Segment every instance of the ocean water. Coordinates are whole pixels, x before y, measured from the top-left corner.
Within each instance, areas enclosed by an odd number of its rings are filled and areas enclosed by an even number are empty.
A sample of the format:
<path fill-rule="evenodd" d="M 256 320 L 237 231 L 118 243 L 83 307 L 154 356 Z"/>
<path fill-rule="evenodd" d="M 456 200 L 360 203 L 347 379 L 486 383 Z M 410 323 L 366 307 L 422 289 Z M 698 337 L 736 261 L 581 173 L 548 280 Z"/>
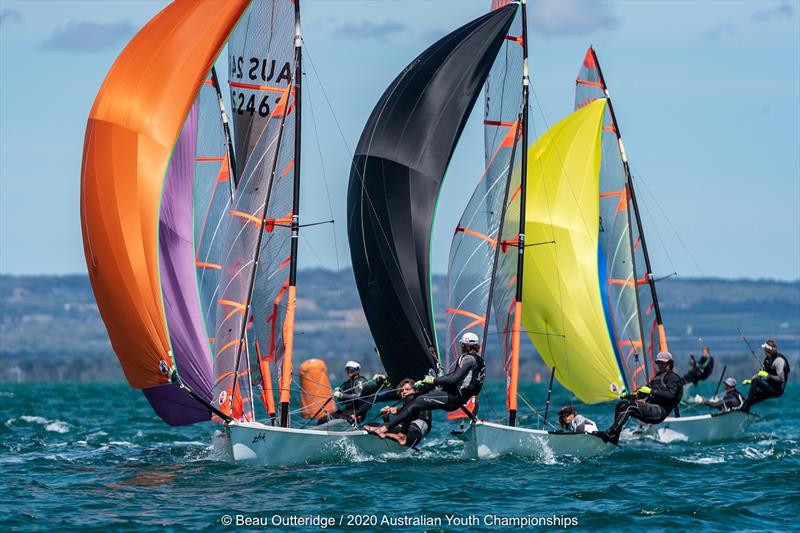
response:
<path fill-rule="evenodd" d="M 332 530 L 449 531 L 557 529 L 739 531 L 798 530 L 797 512 L 800 507 L 800 410 L 797 404 L 798 385 L 793 383 L 782 398 L 761 404 L 753 411 L 762 416 L 740 440 L 710 445 L 640 441 L 626 443 L 611 456 L 584 460 L 525 459 L 509 457 L 486 460 L 461 460 L 461 443 L 448 434 L 453 425 L 437 414 L 433 431 L 417 453 L 401 458 L 378 460 L 355 459 L 350 463 L 274 468 L 233 464 L 216 459 L 210 447 L 212 423 L 179 429 L 166 426 L 152 412 L 141 394 L 122 384 L 69 385 L 65 384 L 16 385 L 0 384 L 0 522 L 4 531 L 197 531 L 270 530 L 309 531 Z M 612 406 L 584 406 L 580 409 L 603 426 L 610 422 Z M 522 391 L 535 406 L 544 406 L 546 386 L 530 385 Z M 225 526 L 226 516 L 235 519 L 261 522 L 256 526 Z M 502 387 L 495 383 L 485 391 L 497 401 L 502 395 Z M 554 392 L 554 406 L 570 401 L 565 391 Z M 704 384 L 699 391 L 708 394 L 716 384 Z"/>

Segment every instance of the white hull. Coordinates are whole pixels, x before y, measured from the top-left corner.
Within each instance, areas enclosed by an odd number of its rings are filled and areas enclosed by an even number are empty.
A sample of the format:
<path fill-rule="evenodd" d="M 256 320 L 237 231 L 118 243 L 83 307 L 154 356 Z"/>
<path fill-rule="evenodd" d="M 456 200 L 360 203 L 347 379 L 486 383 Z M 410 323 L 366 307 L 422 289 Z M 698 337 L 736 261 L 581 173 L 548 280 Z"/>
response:
<path fill-rule="evenodd" d="M 678 441 L 683 442 L 708 442 L 721 441 L 733 439 L 745 433 L 752 422 L 756 420 L 756 415 L 737 411 L 675 418 L 669 417 L 659 424 L 644 427 L 639 434 L 666 443 Z"/>
<path fill-rule="evenodd" d="M 614 451 L 617 446 L 602 441 L 599 437 L 584 433 L 563 433 L 509 426 L 488 422 L 479 421 L 471 425 L 465 432 L 463 436 L 466 442 L 465 455 L 471 458 L 490 458 L 507 454 L 548 460 L 561 456 L 584 457 L 605 455 Z"/>
<path fill-rule="evenodd" d="M 362 430 L 334 431 L 277 427 L 256 422 L 231 422 L 225 426 L 224 432 L 215 433 L 213 447 L 223 457 L 239 462 L 249 462 L 266 465 L 279 466 L 352 461 L 368 456 L 374 457 L 389 454 L 406 454 L 409 449 L 389 439 L 381 439 Z"/>

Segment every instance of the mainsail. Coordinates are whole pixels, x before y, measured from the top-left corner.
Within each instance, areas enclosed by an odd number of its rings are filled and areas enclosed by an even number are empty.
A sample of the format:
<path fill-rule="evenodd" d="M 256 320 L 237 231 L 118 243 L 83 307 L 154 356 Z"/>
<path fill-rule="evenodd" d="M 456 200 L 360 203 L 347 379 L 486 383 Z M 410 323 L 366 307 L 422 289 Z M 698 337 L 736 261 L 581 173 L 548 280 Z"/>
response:
<path fill-rule="evenodd" d="M 354 155 L 348 190 L 348 235 L 355 278 L 368 323 L 388 376 L 394 383 L 406 377 L 419 378 L 439 366 L 430 291 L 430 236 L 438 194 L 446 169 L 469 113 L 504 41 L 517 9 L 517 5 L 508 5 L 472 21 L 442 38 L 413 60 L 392 83 L 378 102 L 365 127 Z"/>
<path fill-rule="evenodd" d="M 199 110 L 195 158 L 194 223 L 195 263 L 201 310 L 209 343 L 213 344 L 216 327 L 217 294 L 222 266 L 221 262 L 224 251 L 222 228 L 225 213 L 229 210 L 234 186 L 234 178 L 231 166 L 231 153 L 222 119 L 223 115 L 218 96 L 218 80 L 212 68 L 212 75 L 205 80 L 197 99 Z"/>
<path fill-rule="evenodd" d="M 595 51 L 589 47 L 576 80 L 575 109 L 601 98 L 609 99 L 604 116 L 602 148 L 603 154 L 600 173 L 600 224 L 598 261 L 604 293 L 604 310 L 618 359 L 620 360 L 628 390 L 635 390 L 646 383 L 652 371 L 655 350 L 666 350 L 666 342 L 655 287 L 636 203 L 630 171 L 619 128 Z"/>
<path fill-rule="evenodd" d="M 241 170 L 233 204 L 226 214 L 223 231 L 225 246 L 219 291 L 214 352 L 215 371 L 214 402 L 224 412 L 238 419 L 253 420 L 254 394 L 258 394 L 268 416 L 275 413 L 271 366 L 282 360 L 279 385 L 282 408 L 282 424 L 286 426 L 292 369 L 291 352 L 295 298 L 293 278 L 298 222 L 297 204 L 299 169 L 295 162 L 298 153 L 299 97 L 299 13 L 296 1 L 252 2 L 230 41 L 230 85 L 237 165 Z"/>
<path fill-rule="evenodd" d="M 516 227 L 509 229 L 512 236 L 500 237 L 504 232 L 503 223 L 514 159 L 521 135 L 523 52 L 522 9 L 518 9 L 484 85 L 485 101 L 484 124 L 485 152 L 485 170 L 458 223 L 451 243 L 448 269 L 447 320 L 447 342 L 445 349 L 450 362 L 459 356 L 458 340 L 465 332 L 473 332 L 481 338 L 484 348 L 488 340 L 489 324 L 493 315 L 500 331 L 510 340 L 509 329 L 514 293 L 513 279 L 503 279 L 501 283 L 492 283 L 495 279 L 512 270 L 499 268 L 497 264 L 511 257 L 516 265 L 516 247 L 512 241 L 516 233 Z M 462 411 L 450 413 L 451 418 L 466 416 Z M 510 2 L 502 2 L 502 5 L 493 5 L 494 10 Z M 507 356 L 511 350 L 503 350 Z"/>
<path fill-rule="evenodd" d="M 170 198 L 191 198 L 191 188 L 197 111 L 191 111 L 201 85 L 247 2 L 175 2 L 164 9 L 135 36 L 118 57 L 101 86 L 90 114 L 84 144 L 81 187 L 81 210 L 84 247 L 90 279 L 110 340 L 131 386 L 145 390 L 157 413 L 169 423 L 182 424 L 208 418 L 208 410 L 188 401 L 170 381 L 174 365 L 202 394 L 206 369 L 199 353 L 192 361 L 174 355 L 171 349 L 190 350 L 201 334 L 205 338 L 199 311 L 183 339 L 179 341 L 175 319 L 196 294 L 196 287 L 191 283 L 194 296 L 184 292 L 187 286 L 185 264 L 158 266 L 164 250 L 159 248 L 159 235 L 176 238 L 176 254 L 189 252 L 190 268 L 193 262 L 192 233 L 187 228 L 194 215 L 172 211 L 175 205 Z M 162 193 L 167 195 L 166 211 L 162 210 Z"/>

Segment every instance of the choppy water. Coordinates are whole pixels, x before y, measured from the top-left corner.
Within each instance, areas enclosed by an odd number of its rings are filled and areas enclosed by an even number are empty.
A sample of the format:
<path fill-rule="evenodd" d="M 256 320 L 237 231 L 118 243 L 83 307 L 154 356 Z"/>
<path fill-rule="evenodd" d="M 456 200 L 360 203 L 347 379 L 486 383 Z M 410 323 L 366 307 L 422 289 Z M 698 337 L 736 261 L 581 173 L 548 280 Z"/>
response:
<path fill-rule="evenodd" d="M 0 385 L 0 520 L 3 530 L 134 531 L 156 529 L 189 531 L 243 529 L 221 524 L 223 515 L 266 519 L 265 529 L 279 529 L 272 521 L 283 520 L 285 530 L 314 531 L 319 527 L 286 525 L 287 521 L 331 519 L 337 524 L 343 515 L 364 514 L 360 521 L 410 521 L 419 516 L 442 521 L 442 526 L 371 526 L 342 528 L 422 531 L 502 529 L 498 524 L 487 526 L 487 516 L 528 518 L 534 525 L 549 517 L 550 524 L 577 523 L 579 529 L 608 530 L 670 529 L 693 530 L 797 530 L 800 505 L 800 410 L 797 405 L 797 383 L 781 399 L 760 405 L 755 411 L 763 416 L 740 441 L 711 445 L 631 443 L 605 459 L 538 461 L 509 458 L 481 461 L 460 459 L 460 442 L 449 437 L 450 424 L 437 414 L 434 431 L 416 455 L 401 459 L 358 461 L 349 464 L 275 468 L 234 465 L 214 459 L 209 446 L 212 424 L 171 429 L 154 416 L 141 394 L 122 385 Z M 591 406 L 584 411 L 604 426 L 610 421 L 610 406 Z M 525 395 L 542 405 L 545 394 L 544 386 L 530 386 Z M 448 526 L 446 514 L 457 516 L 462 526 Z M 559 391 L 553 399 L 556 406 L 569 398 Z M 488 392 L 499 396 L 500 387 L 490 387 Z"/>

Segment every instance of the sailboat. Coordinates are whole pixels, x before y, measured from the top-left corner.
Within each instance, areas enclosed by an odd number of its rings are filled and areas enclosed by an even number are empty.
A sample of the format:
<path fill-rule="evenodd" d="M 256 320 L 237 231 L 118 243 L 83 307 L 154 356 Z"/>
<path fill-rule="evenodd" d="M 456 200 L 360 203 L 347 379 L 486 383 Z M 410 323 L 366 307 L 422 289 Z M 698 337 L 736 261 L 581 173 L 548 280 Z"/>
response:
<path fill-rule="evenodd" d="M 376 439 L 359 430 L 333 431 L 292 427 L 289 407 L 293 372 L 293 344 L 300 206 L 301 46 L 299 0 L 267 2 L 229 1 L 174 2 L 159 13 L 127 44 L 104 80 L 89 116 L 84 146 L 81 188 L 81 211 L 84 248 L 92 287 L 112 344 L 130 385 L 143 391 L 157 415 L 169 424 L 180 425 L 212 420 L 223 424 L 213 444 L 233 459 L 273 464 L 290 464 L 336 460 L 359 452 L 378 453 L 404 450 L 393 442 Z M 219 82 L 212 66 L 227 42 L 232 123 L 227 120 Z M 312 421 L 329 410 L 327 375 L 315 398 L 305 389 L 301 414 Z M 264 421 L 257 421 L 257 405 L 263 406 Z M 272 371 L 278 371 L 276 403 Z"/>
<path fill-rule="evenodd" d="M 415 380 L 443 371 L 434 321 L 430 268 L 431 235 L 440 190 L 449 163 L 471 110 L 514 22 L 519 6 L 515 3 L 502 6 L 464 25 L 443 37 L 420 54 L 391 83 L 375 107 L 363 131 L 354 156 L 350 175 L 347 201 L 348 233 L 352 264 L 359 294 L 376 347 L 390 381 L 396 383 L 407 378 Z"/>
<path fill-rule="evenodd" d="M 575 104 L 576 110 L 599 98 L 608 100 L 608 111 L 604 124 L 604 154 L 610 154 L 601 172 L 601 218 L 605 231 L 600 233 L 601 247 L 606 253 L 608 267 L 607 288 L 608 301 L 610 318 L 626 376 L 630 376 L 627 389 L 636 391 L 653 372 L 655 351 L 667 351 L 667 342 L 656 289 L 629 163 L 612 103 L 597 55 L 592 46 L 588 48 L 576 80 Z M 636 433 L 665 442 L 679 441 L 704 442 L 730 439 L 742 434 L 757 417 L 740 410 L 693 416 L 669 416 L 661 424 L 640 426 Z"/>
<path fill-rule="evenodd" d="M 488 457 L 509 453 L 526 456 L 569 455 L 579 457 L 609 453 L 615 448 L 593 435 L 520 427 L 517 423 L 520 346 L 523 323 L 534 342 L 543 341 L 558 351 L 562 337 L 548 315 L 543 325 L 534 321 L 546 311 L 536 307 L 554 296 L 558 280 L 552 268 L 572 262 L 577 270 L 583 254 L 591 250 L 597 258 L 597 228 L 573 235 L 562 229 L 577 225 L 582 212 L 574 210 L 574 200 L 566 194 L 570 187 L 584 181 L 590 185 L 578 187 L 581 192 L 591 191 L 591 180 L 597 181 L 601 151 L 601 130 L 605 101 L 574 113 L 545 133 L 532 147 L 528 148 L 528 79 L 526 9 L 523 2 L 506 37 L 503 49 L 488 76 L 485 89 L 485 170 L 456 228 L 451 246 L 448 274 L 447 349 L 451 359 L 457 356 L 458 340 L 466 331 L 480 335 L 484 350 L 490 338 L 501 345 L 507 379 L 506 402 L 508 421 L 501 423 L 475 418 L 462 436 L 467 457 Z M 561 379 L 571 378 L 581 385 L 593 375 L 608 379 L 600 391 L 594 382 L 587 393 L 606 400 L 624 387 L 615 363 L 595 353 L 595 346 L 572 346 L 568 351 L 581 366 L 579 372 L 545 357 Z M 548 196 L 564 214 L 553 213 L 553 222 L 540 220 L 550 212 L 540 204 Z M 554 241 L 563 239 L 565 251 L 556 263 L 552 258 Z M 491 9 L 500 9 L 511 2 L 494 1 Z M 495 320 L 497 336 L 490 336 L 490 321 Z M 581 279 L 588 293 L 592 279 Z M 561 205 L 572 202 L 569 212 Z M 588 313 L 601 311 L 597 304 Z M 573 324 L 557 324 L 560 330 Z M 553 230 L 563 233 L 555 238 Z M 462 416 L 452 412 L 451 418 Z"/>

